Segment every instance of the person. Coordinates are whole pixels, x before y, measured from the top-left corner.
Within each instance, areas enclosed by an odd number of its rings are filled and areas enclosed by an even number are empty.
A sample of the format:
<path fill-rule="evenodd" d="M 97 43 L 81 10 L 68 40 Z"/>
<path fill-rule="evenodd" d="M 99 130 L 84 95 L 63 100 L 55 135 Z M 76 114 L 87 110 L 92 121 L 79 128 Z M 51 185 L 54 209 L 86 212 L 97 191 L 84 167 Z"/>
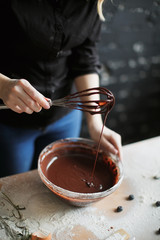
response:
<path fill-rule="evenodd" d="M 23 0 L 2 0 L 0 3 L 1 42 L 0 47 L 1 58 L 0 65 L 0 98 L 2 103 L 8 106 L 9 110 L 0 110 L 0 177 L 27 171 L 36 167 L 37 161 L 39 154 L 44 147 L 50 143 L 58 139 L 70 137 L 79 137 L 80 133 L 82 117 L 81 111 L 58 107 L 50 107 L 47 99 L 57 99 L 68 95 L 72 90 L 74 83 L 77 91 L 99 86 L 100 62 L 97 49 L 97 43 L 100 39 L 100 35 L 101 23 L 103 19 L 102 8 L 103 0 L 81 0 L 77 1 L 71 0 L 37 0 L 33 1 Z M 100 143 L 110 152 L 118 155 L 122 159 L 122 147 L 120 135 L 105 126 L 102 138 Z M 94 115 L 86 114 L 89 132 L 91 137 L 94 141 L 98 142 L 103 123 L 100 114 Z"/>

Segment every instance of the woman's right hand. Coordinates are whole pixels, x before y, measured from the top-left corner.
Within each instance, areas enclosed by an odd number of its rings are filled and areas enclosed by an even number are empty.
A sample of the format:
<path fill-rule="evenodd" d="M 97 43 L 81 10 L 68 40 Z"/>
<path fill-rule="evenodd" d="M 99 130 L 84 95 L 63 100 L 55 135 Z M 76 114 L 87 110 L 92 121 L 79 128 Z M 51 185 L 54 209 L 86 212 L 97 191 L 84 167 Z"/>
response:
<path fill-rule="evenodd" d="M 20 113 L 24 112 L 30 114 L 41 111 L 42 108 L 48 109 L 50 108 L 49 104 L 43 95 L 34 88 L 27 80 L 23 79 L 18 79 L 20 80 L 15 79 L 11 79 L 1 74 L 0 75 L 0 97 L 3 101 L 5 105 L 14 111 L 18 113 Z"/>

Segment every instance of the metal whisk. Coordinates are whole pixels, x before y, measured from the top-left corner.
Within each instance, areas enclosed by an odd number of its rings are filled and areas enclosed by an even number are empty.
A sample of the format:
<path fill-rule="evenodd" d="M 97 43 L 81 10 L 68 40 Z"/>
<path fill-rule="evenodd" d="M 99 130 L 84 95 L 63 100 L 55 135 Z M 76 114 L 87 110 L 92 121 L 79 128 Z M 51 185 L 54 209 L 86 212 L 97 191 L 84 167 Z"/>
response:
<path fill-rule="evenodd" d="M 86 89 L 82 91 L 76 92 L 72 94 L 66 96 L 66 97 L 55 100 L 49 100 L 49 102 L 50 106 L 54 106 L 65 107 L 72 109 L 75 109 L 90 113 L 91 114 L 105 113 L 110 111 L 112 108 L 114 104 L 115 100 L 113 95 L 112 92 L 107 89 L 103 87 L 98 87 L 96 88 L 92 88 Z M 100 99 L 94 100 L 86 100 L 86 97 L 93 96 L 91 95 L 95 95 L 100 96 Z M 8 109 L 8 107 L 4 105 L 0 105 L 0 109 Z"/>

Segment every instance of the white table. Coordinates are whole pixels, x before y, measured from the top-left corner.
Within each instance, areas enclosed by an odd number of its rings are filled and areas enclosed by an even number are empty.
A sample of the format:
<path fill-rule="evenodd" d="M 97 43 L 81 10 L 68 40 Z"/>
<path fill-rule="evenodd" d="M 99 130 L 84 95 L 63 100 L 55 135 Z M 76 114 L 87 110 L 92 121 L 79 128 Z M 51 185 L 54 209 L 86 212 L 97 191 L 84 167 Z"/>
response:
<path fill-rule="evenodd" d="M 150 139 L 127 145 L 123 147 L 124 153 L 124 179 L 119 189 L 108 197 L 86 208 L 76 208 L 68 205 L 57 198 L 40 180 L 37 170 L 0 179 L 1 191 L 5 192 L 12 200 L 15 203 L 27 207 L 23 212 L 26 225 L 32 233 L 38 229 L 47 233 L 51 232 L 53 240 L 104 240 L 115 231 L 122 228 L 132 236 L 136 236 L 136 240 L 156 240 L 160 239 L 160 235 L 154 234 L 160 227 L 160 207 L 155 207 L 155 202 L 160 200 L 160 179 L 154 179 L 154 176 L 160 176 L 160 136 Z M 2 197 L 0 193 L 0 216 L 5 216 L 10 214 L 12 208 Z M 129 194 L 134 194 L 135 199 L 131 201 L 126 200 Z M 123 206 L 123 211 L 118 213 L 114 210 L 120 205 Z M 6 240 L 3 230 L 0 230 L 0 238 Z"/>

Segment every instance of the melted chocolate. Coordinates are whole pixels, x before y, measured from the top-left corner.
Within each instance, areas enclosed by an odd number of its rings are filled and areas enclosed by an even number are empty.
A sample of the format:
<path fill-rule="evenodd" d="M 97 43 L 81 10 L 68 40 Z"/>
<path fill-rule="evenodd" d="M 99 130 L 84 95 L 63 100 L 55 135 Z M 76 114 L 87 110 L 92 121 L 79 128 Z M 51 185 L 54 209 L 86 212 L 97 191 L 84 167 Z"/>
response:
<path fill-rule="evenodd" d="M 118 174 L 116 166 L 113 162 L 111 158 L 107 157 L 104 153 L 99 154 L 96 166 L 96 170 L 92 178 L 91 174 L 96 155 L 96 152 L 89 149 L 84 149 L 81 147 L 75 146 L 77 147 L 66 146 L 66 149 L 60 150 L 60 148 L 52 152 L 52 150 L 45 158 L 46 166 L 44 169 L 44 173 L 47 178 L 54 184 L 60 187 L 74 192 L 85 193 L 91 193 L 104 191 L 110 188 L 115 185 L 118 180 Z"/>

